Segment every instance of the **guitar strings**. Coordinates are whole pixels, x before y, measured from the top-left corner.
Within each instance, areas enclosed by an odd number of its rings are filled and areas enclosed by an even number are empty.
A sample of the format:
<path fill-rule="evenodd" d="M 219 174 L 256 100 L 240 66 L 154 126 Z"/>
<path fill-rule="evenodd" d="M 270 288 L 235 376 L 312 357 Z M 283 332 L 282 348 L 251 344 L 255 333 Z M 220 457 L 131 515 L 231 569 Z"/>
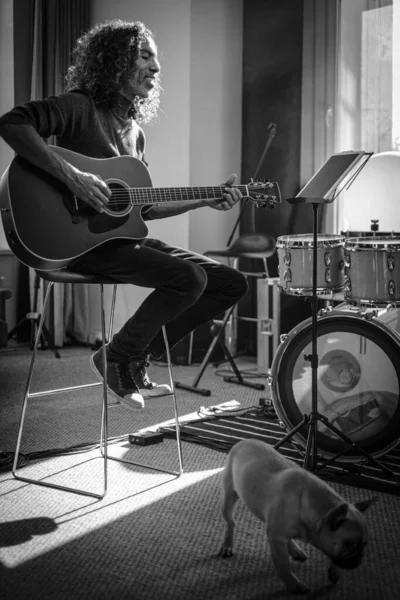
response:
<path fill-rule="evenodd" d="M 225 187 L 212 187 L 190 188 L 189 192 L 186 188 L 122 188 L 112 190 L 112 194 L 109 203 L 118 202 L 122 200 L 139 200 L 142 202 L 151 202 L 154 198 L 159 201 L 163 200 L 172 202 L 175 201 L 195 199 L 199 199 L 204 197 L 205 194 L 207 199 L 218 199 L 222 198 Z M 241 185 L 235 187 L 248 195 L 248 186 Z M 170 198 L 173 193 L 179 193 L 181 198 Z M 151 195 L 151 199 L 145 197 Z"/>

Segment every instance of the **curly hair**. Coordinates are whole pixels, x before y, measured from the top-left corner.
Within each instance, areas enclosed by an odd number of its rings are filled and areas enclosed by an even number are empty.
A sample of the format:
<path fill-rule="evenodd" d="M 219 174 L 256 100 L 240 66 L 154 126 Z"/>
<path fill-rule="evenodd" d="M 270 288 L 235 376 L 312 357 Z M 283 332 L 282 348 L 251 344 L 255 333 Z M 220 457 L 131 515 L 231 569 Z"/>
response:
<path fill-rule="evenodd" d="M 141 21 L 131 22 L 117 19 L 97 24 L 79 38 L 73 51 L 73 60 L 66 77 L 66 91 L 77 89 L 86 91 L 93 97 L 96 104 L 104 104 L 110 107 L 114 106 L 117 94 L 121 88 L 128 73 L 131 69 L 139 55 L 139 50 L 141 43 L 149 39 L 154 39 L 153 33 Z M 158 78 L 150 98 L 135 98 L 133 105 L 133 116 L 138 122 L 147 123 L 153 121 L 157 115 L 160 100 L 161 86 Z"/>

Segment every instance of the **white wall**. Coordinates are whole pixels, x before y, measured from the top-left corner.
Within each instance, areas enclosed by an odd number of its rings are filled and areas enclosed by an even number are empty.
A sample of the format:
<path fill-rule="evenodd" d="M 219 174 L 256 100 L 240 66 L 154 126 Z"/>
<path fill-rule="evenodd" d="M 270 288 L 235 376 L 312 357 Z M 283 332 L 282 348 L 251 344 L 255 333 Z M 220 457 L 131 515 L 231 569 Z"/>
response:
<path fill-rule="evenodd" d="M 217 185 L 224 182 L 232 172 L 238 175 L 237 183 L 248 183 L 240 181 L 242 125 L 242 42 L 243 0 L 192 0 L 191 21 L 190 98 L 191 113 L 190 128 L 190 185 Z M 189 243 L 191 249 L 200 253 L 211 248 L 224 248 L 237 217 L 238 213 L 236 208 L 228 213 L 205 209 L 191 213 L 189 221 Z"/>
<path fill-rule="evenodd" d="M 13 107 L 14 103 L 13 51 L 13 0 L 1 0 L 0 5 L 0 108 L 0 115 Z M 10 147 L 0 138 L 0 175 L 3 173 L 11 161 L 14 155 Z M 5 238 L 3 227 L 0 225 L 0 250 L 8 249 L 8 245 Z"/>

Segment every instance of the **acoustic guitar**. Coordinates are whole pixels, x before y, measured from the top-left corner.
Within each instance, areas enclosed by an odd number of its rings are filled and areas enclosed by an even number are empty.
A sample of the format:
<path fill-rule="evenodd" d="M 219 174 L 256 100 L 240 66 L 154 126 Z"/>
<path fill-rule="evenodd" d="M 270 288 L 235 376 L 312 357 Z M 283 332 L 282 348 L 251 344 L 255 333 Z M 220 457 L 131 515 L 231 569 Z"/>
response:
<path fill-rule="evenodd" d="M 5 234 L 11 250 L 21 262 L 37 270 L 53 270 L 65 267 L 74 259 L 86 253 L 95 247 L 111 239 L 121 239 L 140 240 L 146 237 L 148 229 L 141 216 L 142 207 L 166 202 L 185 201 L 204 199 L 223 199 L 224 187 L 153 188 L 148 168 L 139 160 L 129 156 L 104 159 L 93 159 L 59 147 L 52 146 L 53 150 L 79 170 L 99 175 L 108 185 L 112 193 L 104 212 L 100 213 L 78 198 L 59 180 L 18 156 L 13 160 L 0 181 L 0 207 Z M 258 206 L 265 206 L 281 201 L 278 184 L 267 181 L 251 182 L 247 185 L 237 185 L 244 196 L 250 197 Z"/>

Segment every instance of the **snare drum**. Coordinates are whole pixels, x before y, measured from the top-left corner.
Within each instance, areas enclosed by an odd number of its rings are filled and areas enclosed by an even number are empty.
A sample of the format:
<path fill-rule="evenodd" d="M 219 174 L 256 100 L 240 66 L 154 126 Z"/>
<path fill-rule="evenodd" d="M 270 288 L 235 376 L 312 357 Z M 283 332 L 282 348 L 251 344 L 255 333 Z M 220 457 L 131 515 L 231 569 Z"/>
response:
<path fill-rule="evenodd" d="M 279 274 L 280 282 L 278 286 L 285 293 L 295 295 L 312 296 L 313 255 L 314 251 L 313 234 L 304 235 L 290 235 L 278 237 L 276 246 L 279 260 Z M 317 272 L 316 291 L 318 295 L 334 294 L 344 289 L 345 282 L 344 265 L 344 236 L 327 234 L 318 234 L 317 239 Z"/>
<path fill-rule="evenodd" d="M 388 304 L 400 305 L 400 238 L 384 237 L 377 236 L 368 238 L 348 238 L 345 243 L 345 272 L 346 278 L 345 299 L 350 303 L 364 305 L 384 306 Z"/>

